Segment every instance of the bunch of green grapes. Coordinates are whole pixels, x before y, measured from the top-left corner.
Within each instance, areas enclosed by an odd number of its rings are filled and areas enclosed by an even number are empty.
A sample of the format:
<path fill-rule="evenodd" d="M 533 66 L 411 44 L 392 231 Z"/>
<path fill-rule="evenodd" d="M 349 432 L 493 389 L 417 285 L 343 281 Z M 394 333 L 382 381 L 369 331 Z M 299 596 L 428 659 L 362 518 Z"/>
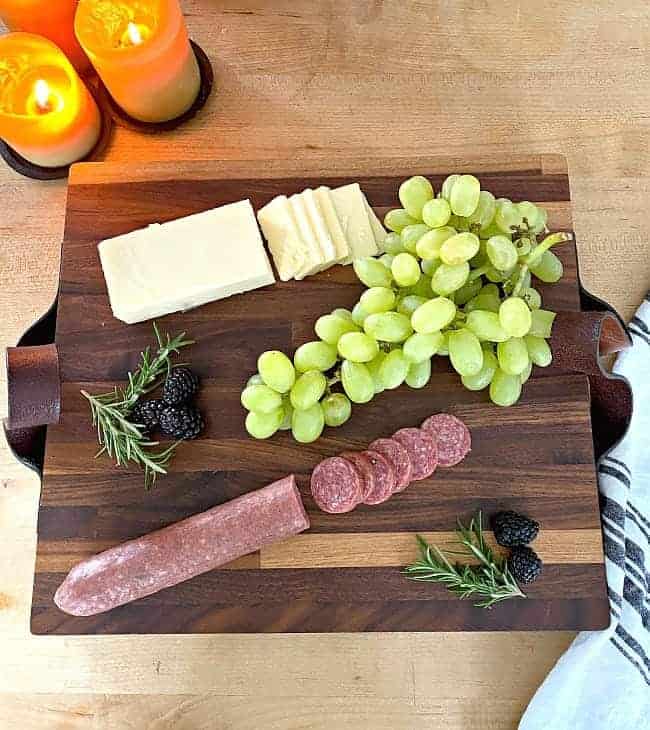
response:
<path fill-rule="evenodd" d="M 547 234 L 547 211 L 527 201 L 516 203 L 483 190 L 473 175 L 451 175 L 445 180 L 437 197 L 428 179 L 416 175 L 400 185 L 399 198 L 404 208 L 390 211 L 384 219 L 389 232 L 382 257 L 358 259 L 353 264 L 356 275 L 366 287 L 352 311 L 338 308 L 315 322 L 316 340 L 298 347 L 292 361 L 280 351 L 263 352 L 258 361 L 258 373 L 249 380 L 240 400 L 247 410 L 246 429 L 254 438 L 267 438 L 280 429 L 291 429 L 294 437 L 304 444 L 318 439 L 325 425 L 340 426 L 351 417 L 352 403 L 366 403 L 383 390 L 396 388 L 403 384 L 420 389 L 430 381 L 432 357 L 447 356 L 468 390 L 488 389 L 491 400 L 502 407 L 516 403 L 534 365 L 548 367 L 553 357 L 548 343 L 555 314 L 542 308 L 541 293 L 532 286 L 533 276 L 546 283 L 557 282 L 563 274 L 562 265 L 550 247 L 572 238 L 568 233 Z"/>

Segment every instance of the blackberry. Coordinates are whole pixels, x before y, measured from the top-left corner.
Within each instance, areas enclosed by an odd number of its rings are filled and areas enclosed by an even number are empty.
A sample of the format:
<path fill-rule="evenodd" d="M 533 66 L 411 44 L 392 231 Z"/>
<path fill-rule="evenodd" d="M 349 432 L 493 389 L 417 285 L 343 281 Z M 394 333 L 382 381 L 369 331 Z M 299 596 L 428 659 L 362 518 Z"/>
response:
<path fill-rule="evenodd" d="M 508 562 L 508 566 L 516 581 L 522 583 L 530 583 L 537 579 L 542 571 L 542 561 L 532 549 L 526 546 L 517 546 L 512 549 Z"/>
<path fill-rule="evenodd" d="M 133 408 L 129 417 L 130 422 L 141 426 L 142 436 L 149 436 L 156 430 L 159 425 L 161 412 L 164 407 L 164 403 L 160 400 L 155 399 L 151 400 L 138 401 Z"/>
<path fill-rule="evenodd" d="M 162 397 L 165 404 L 172 405 L 179 405 L 187 403 L 196 395 L 199 385 L 199 378 L 190 369 L 183 367 L 172 369 L 164 384 Z"/>
<path fill-rule="evenodd" d="M 498 544 L 507 547 L 512 547 L 529 544 L 534 541 L 538 534 L 539 530 L 539 523 L 513 511 L 502 511 L 492 517 L 492 525 L 495 538 Z"/>
<path fill-rule="evenodd" d="M 194 405 L 166 405 L 162 411 L 160 417 L 160 425 L 163 432 L 167 435 L 177 439 L 193 439 L 197 437 L 203 429 L 204 425 L 203 419 L 201 413 Z"/>

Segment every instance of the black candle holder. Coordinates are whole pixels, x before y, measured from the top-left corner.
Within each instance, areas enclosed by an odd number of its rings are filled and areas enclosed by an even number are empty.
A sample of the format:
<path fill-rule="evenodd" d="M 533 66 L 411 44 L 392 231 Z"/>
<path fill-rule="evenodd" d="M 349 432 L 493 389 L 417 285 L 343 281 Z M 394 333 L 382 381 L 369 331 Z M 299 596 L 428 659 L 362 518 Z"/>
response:
<path fill-rule="evenodd" d="M 109 109 L 115 123 L 119 126 L 138 132 L 148 134 L 154 134 L 173 130 L 191 119 L 203 108 L 212 91 L 214 80 L 214 73 L 209 58 L 198 44 L 190 40 L 191 46 L 197 60 L 200 74 L 200 86 L 198 94 L 192 106 L 180 116 L 164 122 L 145 122 L 135 119 L 122 109 L 113 98 L 103 83 L 99 82 L 98 91 L 104 105 Z"/>

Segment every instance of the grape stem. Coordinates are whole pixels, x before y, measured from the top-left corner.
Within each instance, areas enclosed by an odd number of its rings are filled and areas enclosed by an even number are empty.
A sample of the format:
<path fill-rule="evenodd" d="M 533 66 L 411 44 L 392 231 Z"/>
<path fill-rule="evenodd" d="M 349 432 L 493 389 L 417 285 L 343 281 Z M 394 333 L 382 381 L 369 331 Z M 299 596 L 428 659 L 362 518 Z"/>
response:
<path fill-rule="evenodd" d="M 530 265 L 535 264 L 540 259 L 542 255 L 554 245 L 572 240 L 573 237 L 571 233 L 559 232 L 548 236 L 529 253 L 525 260 L 525 264 L 530 267 Z"/>

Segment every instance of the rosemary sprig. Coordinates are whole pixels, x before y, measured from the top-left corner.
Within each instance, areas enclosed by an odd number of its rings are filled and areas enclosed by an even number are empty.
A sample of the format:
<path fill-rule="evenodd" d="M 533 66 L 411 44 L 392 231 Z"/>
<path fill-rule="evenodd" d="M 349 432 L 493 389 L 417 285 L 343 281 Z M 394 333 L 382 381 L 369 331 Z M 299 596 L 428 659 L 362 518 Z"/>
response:
<path fill-rule="evenodd" d="M 169 372 L 172 367 L 171 357 L 184 347 L 194 344 L 192 340 L 185 339 L 185 333 L 181 333 L 172 339 L 168 334 L 163 339 L 155 323 L 153 325 L 158 347 L 154 356 L 148 348 L 141 352 L 139 365 L 133 373 L 128 372 L 128 385 L 124 388 L 116 386 L 113 390 L 107 393 L 93 395 L 84 390 L 80 392 L 89 401 L 93 424 L 97 430 L 98 440 L 101 448 L 96 457 L 106 453 L 120 466 L 130 462 L 136 463 L 144 469 L 144 481 L 146 490 L 152 487 L 158 474 L 164 474 L 179 441 L 161 450 L 155 449 L 159 442 L 149 440 L 142 433 L 142 425 L 133 424 L 127 418 L 139 398 L 159 386 L 161 377 Z"/>
<path fill-rule="evenodd" d="M 466 552 L 478 559 L 479 566 L 458 564 L 453 565 L 437 547 L 431 546 L 419 534 L 417 538 L 421 553 L 420 559 L 403 570 L 409 579 L 420 581 L 439 582 L 462 599 L 474 596 L 482 598 L 475 606 L 490 609 L 494 604 L 513 597 L 526 598 L 508 568 L 506 559 L 495 555 L 484 539 L 481 512 L 479 511 L 466 528 L 459 520 L 456 532 L 460 541 Z"/>

